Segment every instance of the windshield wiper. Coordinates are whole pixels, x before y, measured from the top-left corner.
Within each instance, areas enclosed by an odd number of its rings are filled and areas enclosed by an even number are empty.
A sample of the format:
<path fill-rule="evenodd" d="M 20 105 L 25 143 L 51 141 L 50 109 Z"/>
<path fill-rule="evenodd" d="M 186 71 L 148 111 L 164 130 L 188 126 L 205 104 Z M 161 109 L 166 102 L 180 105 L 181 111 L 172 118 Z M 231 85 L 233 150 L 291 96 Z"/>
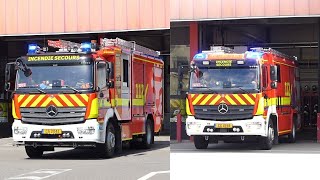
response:
<path fill-rule="evenodd" d="M 45 94 L 47 93 L 39 88 L 30 86 L 25 86 L 27 87 L 19 87 L 22 88 L 33 88 L 39 91 L 40 93 Z"/>
<path fill-rule="evenodd" d="M 63 85 L 65 86 L 59 86 L 62 87 L 66 87 L 70 89 L 71 89 L 77 93 L 81 94 L 82 92 L 78 90 L 77 89 L 67 85 Z"/>
<path fill-rule="evenodd" d="M 198 89 L 203 88 L 204 88 L 210 91 L 212 93 L 217 94 L 219 93 L 215 90 L 211 88 L 207 87 L 192 87 L 195 88 L 200 88 Z"/>
<path fill-rule="evenodd" d="M 232 87 L 223 87 L 226 88 L 237 88 L 241 90 L 247 94 L 251 93 L 246 90 L 241 87 L 243 86 L 234 86 Z"/>

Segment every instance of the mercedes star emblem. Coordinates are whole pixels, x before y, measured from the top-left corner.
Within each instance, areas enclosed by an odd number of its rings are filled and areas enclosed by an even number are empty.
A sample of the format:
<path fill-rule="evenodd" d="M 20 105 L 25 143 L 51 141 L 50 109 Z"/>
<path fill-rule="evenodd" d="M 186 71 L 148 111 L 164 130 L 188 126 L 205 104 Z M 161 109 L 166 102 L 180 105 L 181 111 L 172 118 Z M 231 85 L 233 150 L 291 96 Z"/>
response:
<path fill-rule="evenodd" d="M 226 114 L 228 111 L 228 106 L 225 104 L 220 104 L 218 107 L 218 112 L 222 114 Z"/>
<path fill-rule="evenodd" d="M 55 117 L 57 115 L 58 111 L 58 110 L 55 106 L 51 105 L 52 106 L 47 107 L 46 112 L 49 117 Z"/>

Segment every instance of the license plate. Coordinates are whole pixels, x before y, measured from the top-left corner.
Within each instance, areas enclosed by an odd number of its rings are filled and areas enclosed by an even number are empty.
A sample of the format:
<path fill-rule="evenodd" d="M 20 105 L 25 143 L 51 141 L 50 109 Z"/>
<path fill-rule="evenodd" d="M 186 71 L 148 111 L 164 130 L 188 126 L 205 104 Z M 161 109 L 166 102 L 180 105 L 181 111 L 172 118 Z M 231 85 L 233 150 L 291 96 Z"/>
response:
<path fill-rule="evenodd" d="M 227 124 L 223 123 L 224 124 L 221 123 L 217 123 L 219 124 L 215 124 L 215 128 L 232 128 L 233 126 L 233 124 L 229 124 L 231 123 Z"/>
<path fill-rule="evenodd" d="M 43 129 L 42 132 L 42 134 L 52 134 L 50 135 L 58 134 L 62 134 L 62 130 L 60 129 Z"/>

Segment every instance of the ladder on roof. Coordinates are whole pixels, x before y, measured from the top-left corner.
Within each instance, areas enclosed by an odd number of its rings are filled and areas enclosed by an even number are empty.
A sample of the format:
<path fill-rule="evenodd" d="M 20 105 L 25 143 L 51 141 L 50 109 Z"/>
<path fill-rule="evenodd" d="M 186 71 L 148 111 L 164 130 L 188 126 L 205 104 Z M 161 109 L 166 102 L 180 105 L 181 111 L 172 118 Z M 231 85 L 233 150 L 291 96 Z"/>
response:
<path fill-rule="evenodd" d="M 59 51 L 67 51 L 72 52 L 70 51 L 76 52 L 81 48 L 81 44 L 79 43 L 77 43 L 69 41 L 58 39 L 60 40 L 55 41 L 51 40 L 48 40 L 48 46 L 56 48 L 59 48 Z"/>
<path fill-rule="evenodd" d="M 231 48 L 223 46 L 212 46 L 211 45 L 210 50 L 202 51 L 204 53 L 234 53 L 234 50 Z"/>
<path fill-rule="evenodd" d="M 257 47 L 255 48 L 251 48 L 249 49 L 255 52 L 269 52 L 278 56 L 293 60 L 297 61 L 297 57 L 295 56 L 290 56 L 274 49 L 270 48 Z"/>
<path fill-rule="evenodd" d="M 155 57 L 159 57 L 160 53 L 159 51 L 156 51 L 145 47 L 140 45 L 136 44 L 136 42 L 132 41 L 127 41 L 119 38 L 113 39 L 104 38 L 100 40 L 101 46 L 101 47 L 116 46 L 122 47 L 125 48 L 142 53 L 143 54 Z"/>

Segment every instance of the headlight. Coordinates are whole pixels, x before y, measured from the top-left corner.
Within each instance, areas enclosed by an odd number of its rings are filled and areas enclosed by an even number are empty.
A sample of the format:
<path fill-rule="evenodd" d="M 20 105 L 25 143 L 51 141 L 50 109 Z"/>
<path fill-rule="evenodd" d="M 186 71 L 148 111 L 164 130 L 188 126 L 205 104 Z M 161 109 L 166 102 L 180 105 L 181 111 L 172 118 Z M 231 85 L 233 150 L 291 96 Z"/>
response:
<path fill-rule="evenodd" d="M 196 122 L 187 122 L 187 129 L 191 129 L 198 128 L 198 130 L 201 126 L 201 124 Z"/>
<path fill-rule="evenodd" d="M 77 130 L 78 134 L 89 134 L 90 135 L 95 133 L 95 128 L 92 126 L 90 126 L 85 128 L 81 127 L 78 127 Z"/>
<path fill-rule="evenodd" d="M 27 128 L 25 127 L 21 128 L 17 127 L 14 127 L 14 134 L 18 134 L 16 135 L 20 134 L 21 135 L 25 135 L 27 132 Z"/>

